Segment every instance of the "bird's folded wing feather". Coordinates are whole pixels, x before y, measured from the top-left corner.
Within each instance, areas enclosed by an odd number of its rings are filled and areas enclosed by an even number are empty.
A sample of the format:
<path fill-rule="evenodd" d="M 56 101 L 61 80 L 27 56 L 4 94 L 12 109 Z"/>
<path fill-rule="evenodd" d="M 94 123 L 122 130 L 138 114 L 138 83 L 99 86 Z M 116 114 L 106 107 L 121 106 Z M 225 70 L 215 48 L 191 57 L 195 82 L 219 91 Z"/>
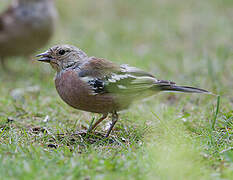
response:
<path fill-rule="evenodd" d="M 143 91 L 148 90 L 154 86 L 157 80 L 150 74 L 141 70 L 137 68 L 126 65 L 122 65 L 120 66 L 113 63 L 107 60 L 92 57 L 85 63 L 80 67 L 81 71 L 80 70 L 79 77 L 85 81 L 89 83 L 93 90 L 93 92 L 97 94 L 102 93 L 114 93 L 118 94 L 125 93 L 139 93 Z"/>

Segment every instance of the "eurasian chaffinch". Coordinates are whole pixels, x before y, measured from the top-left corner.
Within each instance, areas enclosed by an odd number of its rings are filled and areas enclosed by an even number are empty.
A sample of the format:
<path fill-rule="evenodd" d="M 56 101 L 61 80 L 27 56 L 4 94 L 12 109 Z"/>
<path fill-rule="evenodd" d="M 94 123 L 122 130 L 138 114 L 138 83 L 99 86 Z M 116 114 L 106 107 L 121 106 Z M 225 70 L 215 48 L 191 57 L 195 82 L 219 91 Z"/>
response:
<path fill-rule="evenodd" d="M 57 72 L 55 79 L 55 85 L 58 93 L 65 102 L 76 109 L 103 114 L 103 115 L 94 125 L 89 128 L 89 130 L 96 128 L 96 126 L 106 118 L 110 112 L 112 115 L 112 123 L 106 135 L 107 138 L 118 119 L 118 115 L 117 112 L 127 108 L 134 100 L 144 98 L 155 94 L 160 91 L 175 91 L 191 93 L 211 93 L 205 90 L 197 88 L 185 86 L 177 86 L 174 82 L 156 79 L 153 75 L 137 68 L 126 65 L 118 65 L 105 59 L 94 57 L 88 57 L 87 54 L 78 48 L 70 45 L 58 45 L 51 48 L 47 51 L 36 56 L 39 58 L 38 61 L 50 63 L 50 64 Z"/>
<path fill-rule="evenodd" d="M 11 6 L 4 12 L 0 16 L 0 61 L 3 67 L 5 67 L 4 59 L 8 57 L 15 56 L 29 56 L 45 45 L 51 37 L 54 31 L 54 28 L 56 16 L 56 11 L 53 0 L 15 0 Z"/>

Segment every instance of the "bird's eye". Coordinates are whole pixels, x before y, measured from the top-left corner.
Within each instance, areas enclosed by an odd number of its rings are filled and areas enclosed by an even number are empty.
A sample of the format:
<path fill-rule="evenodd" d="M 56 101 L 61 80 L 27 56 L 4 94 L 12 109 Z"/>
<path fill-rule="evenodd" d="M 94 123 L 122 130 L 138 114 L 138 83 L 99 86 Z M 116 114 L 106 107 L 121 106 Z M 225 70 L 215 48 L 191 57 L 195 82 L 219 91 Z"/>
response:
<path fill-rule="evenodd" d="M 62 49 L 63 50 L 59 50 L 58 54 L 59 52 L 59 55 L 63 55 L 67 52 L 66 51 Z"/>

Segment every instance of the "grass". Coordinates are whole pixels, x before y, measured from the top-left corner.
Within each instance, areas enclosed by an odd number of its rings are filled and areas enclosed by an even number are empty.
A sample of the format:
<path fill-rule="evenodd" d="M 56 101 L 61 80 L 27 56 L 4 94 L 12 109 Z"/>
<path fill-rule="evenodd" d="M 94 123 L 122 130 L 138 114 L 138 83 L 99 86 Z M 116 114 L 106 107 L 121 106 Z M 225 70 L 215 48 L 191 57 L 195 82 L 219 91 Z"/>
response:
<path fill-rule="evenodd" d="M 54 73 L 51 68 L 37 62 L 29 62 L 23 58 L 10 58 L 7 65 L 13 70 L 14 75 L 0 70 L 0 179 L 170 179 L 233 179 L 233 172 L 233 108 L 233 86 L 232 82 L 233 56 L 232 51 L 233 43 L 233 22 L 232 17 L 233 4 L 231 0 L 212 0 L 200 1 L 168 0 L 126 1 L 120 0 L 116 1 L 56 0 L 60 16 L 55 37 L 48 46 L 38 52 L 58 43 L 70 43 L 79 47 L 91 55 L 107 58 L 117 63 L 127 63 L 153 73 L 160 79 L 172 80 L 180 84 L 191 85 L 207 89 L 221 96 L 180 94 L 168 93 L 162 93 L 144 102 L 134 104 L 128 111 L 122 112 L 110 139 L 106 140 L 101 139 L 102 134 L 106 132 L 107 120 L 96 129 L 98 133 L 87 136 L 77 136 L 74 132 L 87 129 L 93 118 L 98 119 L 98 115 L 75 110 L 65 104 L 58 96 L 54 86 L 53 77 Z M 4 1 L 1 11 L 8 3 Z"/>

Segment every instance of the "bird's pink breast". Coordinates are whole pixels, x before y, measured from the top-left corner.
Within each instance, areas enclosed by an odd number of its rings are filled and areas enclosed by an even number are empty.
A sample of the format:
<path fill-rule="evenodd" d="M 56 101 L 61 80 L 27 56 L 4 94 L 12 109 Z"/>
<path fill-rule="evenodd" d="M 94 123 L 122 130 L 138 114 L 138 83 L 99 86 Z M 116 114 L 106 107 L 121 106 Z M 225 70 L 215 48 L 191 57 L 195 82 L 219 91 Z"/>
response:
<path fill-rule="evenodd" d="M 117 101 L 116 97 L 109 93 L 110 94 L 101 94 L 93 95 L 93 94 L 89 85 L 81 79 L 78 76 L 78 71 L 73 69 L 72 70 L 68 70 L 64 71 L 56 76 L 55 82 L 56 88 L 60 96 L 66 103 L 75 108 L 78 109 L 91 112 L 100 113 L 112 112 L 115 110 L 120 110 L 121 106 L 117 103 Z"/>

